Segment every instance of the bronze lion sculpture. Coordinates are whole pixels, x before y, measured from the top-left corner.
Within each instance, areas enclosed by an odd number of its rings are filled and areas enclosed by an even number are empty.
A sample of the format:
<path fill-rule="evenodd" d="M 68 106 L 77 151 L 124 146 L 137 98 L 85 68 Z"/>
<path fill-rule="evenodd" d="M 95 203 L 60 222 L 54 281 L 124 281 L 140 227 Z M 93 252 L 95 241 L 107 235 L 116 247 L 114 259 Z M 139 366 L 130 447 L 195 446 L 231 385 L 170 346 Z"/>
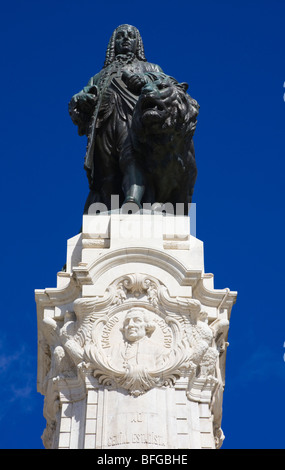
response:
<path fill-rule="evenodd" d="M 123 189 L 125 196 L 125 202 L 133 202 L 141 206 L 144 202 L 161 204 L 170 203 L 175 207 L 177 203 L 184 203 L 184 214 L 187 216 L 192 197 L 197 174 L 193 137 L 196 128 L 199 106 L 197 102 L 186 93 L 189 86 L 185 83 L 179 83 L 174 78 L 161 74 L 151 74 L 151 80 L 141 88 L 138 100 L 134 108 L 129 136 L 124 147 L 120 160 L 120 165 L 123 176 Z M 126 83 L 129 77 L 125 77 Z"/>

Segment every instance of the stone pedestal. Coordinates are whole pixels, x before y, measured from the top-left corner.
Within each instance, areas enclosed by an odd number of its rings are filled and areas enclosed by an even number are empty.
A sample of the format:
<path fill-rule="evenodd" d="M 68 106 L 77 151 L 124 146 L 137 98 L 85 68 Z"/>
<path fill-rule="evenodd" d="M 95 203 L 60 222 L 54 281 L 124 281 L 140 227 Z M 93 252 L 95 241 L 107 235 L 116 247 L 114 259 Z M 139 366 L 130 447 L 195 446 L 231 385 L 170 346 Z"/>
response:
<path fill-rule="evenodd" d="M 57 287 L 36 291 L 38 323 L 38 391 L 45 396 L 44 413 L 47 423 L 43 436 L 45 448 L 147 449 L 184 449 L 219 448 L 223 440 L 221 425 L 227 339 L 231 309 L 238 295 L 228 289 L 214 289 L 213 275 L 204 273 L 203 242 L 190 235 L 190 221 L 188 217 L 146 213 L 126 215 L 118 213 L 83 216 L 82 232 L 67 241 L 66 271 L 57 274 Z"/>

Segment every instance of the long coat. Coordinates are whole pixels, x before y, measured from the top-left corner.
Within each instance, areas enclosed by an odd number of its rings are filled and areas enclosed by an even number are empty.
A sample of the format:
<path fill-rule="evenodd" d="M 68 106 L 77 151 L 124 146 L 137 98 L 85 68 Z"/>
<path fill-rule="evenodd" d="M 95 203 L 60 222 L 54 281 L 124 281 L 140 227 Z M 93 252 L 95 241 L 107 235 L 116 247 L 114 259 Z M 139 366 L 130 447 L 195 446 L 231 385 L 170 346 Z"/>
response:
<path fill-rule="evenodd" d="M 140 74 L 163 71 L 158 65 L 137 59 L 132 53 L 127 55 L 117 55 L 112 63 L 91 78 L 86 86 L 73 98 L 82 96 L 87 93 L 97 93 L 97 101 L 93 114 L 88 119 L 76 109 L 76 100 L 72 99 L 70 103 L 70 114 L 74 123 L 78 125 L 79 134 L 86 135 L 88 139 L 84 165 L 88 177 L 90 190 L 93 194 L 93 202 L 102 202 L 109 206 L 110 195 L 121 193 L 122 177 L 119 166 L 120 154 L 129 132 L 133 112 L 138 96 L 130 92 L 122 78 L 123 71 L 135 74 Z"/>

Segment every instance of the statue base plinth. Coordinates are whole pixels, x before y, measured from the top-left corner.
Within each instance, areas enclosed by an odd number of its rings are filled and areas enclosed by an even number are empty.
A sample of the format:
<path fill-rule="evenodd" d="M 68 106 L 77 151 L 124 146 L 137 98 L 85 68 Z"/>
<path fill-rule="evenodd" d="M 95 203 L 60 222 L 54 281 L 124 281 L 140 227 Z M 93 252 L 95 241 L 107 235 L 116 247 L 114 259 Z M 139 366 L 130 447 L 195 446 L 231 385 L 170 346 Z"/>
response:
<path fill-rule="evenodd" d="M 57 287 L 36 291 L 38 323 L 38 391 L 45 396 L 44 414 L 48 423 L 42 439 L 46 448 L 148 449 L 184 449 L 219 448 L 224 440 L 221 426 L 227 340 L 231 310 L 237 294 L 227 289 L 214 289 L 213 275 L 204 273 L 203 242 L 190 235 L 190 217 L 143 213 L 133 214 L 108 213 L 100 215 L 83 216 L 82 232 L 67 241 L 66 270 L 57 274 Z"/>

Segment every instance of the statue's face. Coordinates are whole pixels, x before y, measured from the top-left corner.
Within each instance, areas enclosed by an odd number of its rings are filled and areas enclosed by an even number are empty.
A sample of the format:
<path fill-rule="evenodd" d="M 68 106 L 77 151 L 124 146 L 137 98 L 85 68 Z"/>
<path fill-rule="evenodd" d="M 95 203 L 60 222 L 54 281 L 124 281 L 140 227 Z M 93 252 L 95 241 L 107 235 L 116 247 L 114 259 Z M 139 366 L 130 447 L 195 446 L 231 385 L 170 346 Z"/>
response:
<path fill-rule="evenodd" d="M 115 41 L 115 51 L 116 55 L 119 54 L 128 54 L 126 53 L 131 52 L 135 53 L 136 52 L 137 44 L 137 39 L 135 31 L 131 26 L 126 26 L 126 27 L 119 29 L 116 34 Z"/>
<path fill-rule="evenodd" d="M 128 341 L 136 341 L 142 338 L 146 335 L 145 322 L 142 314 L 143 313 L 134 311 L 126 315 L 126 317 L 124 323 L 124 332 L 125 336 Z"/>

